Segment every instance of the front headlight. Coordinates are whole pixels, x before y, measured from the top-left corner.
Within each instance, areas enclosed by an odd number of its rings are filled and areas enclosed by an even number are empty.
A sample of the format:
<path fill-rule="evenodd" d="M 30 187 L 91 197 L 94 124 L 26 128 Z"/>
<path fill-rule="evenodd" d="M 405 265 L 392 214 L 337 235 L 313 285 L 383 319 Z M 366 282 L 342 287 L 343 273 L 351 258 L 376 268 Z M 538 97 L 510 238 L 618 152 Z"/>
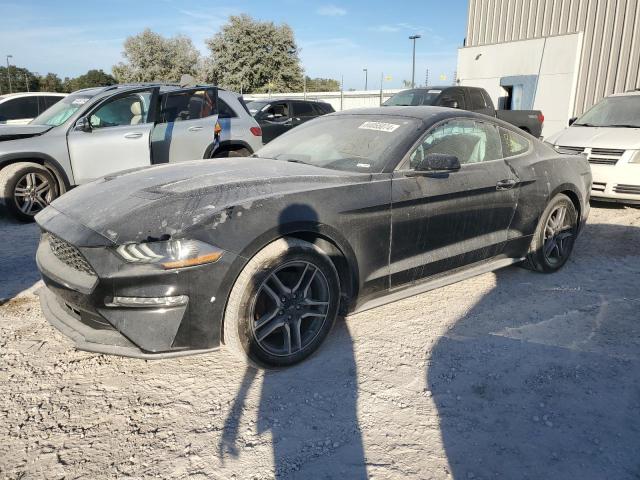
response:
<path fill-rule="evenodd" d="M 200 241 L 194 240 L 177 239 L 176 240 L 120 245 L 116 250 L 120 257 L 130 263 L 159 264 L 165 269 L 171 269 L 198 265 L 216 262 L 223 254 L 223 250 Z"/>
<path fill-rule="evenodd" d="M 629 163 L 634 164 L 640 164 L 640 150 L 639 150 L 634 153 L 629 161 Z"/>

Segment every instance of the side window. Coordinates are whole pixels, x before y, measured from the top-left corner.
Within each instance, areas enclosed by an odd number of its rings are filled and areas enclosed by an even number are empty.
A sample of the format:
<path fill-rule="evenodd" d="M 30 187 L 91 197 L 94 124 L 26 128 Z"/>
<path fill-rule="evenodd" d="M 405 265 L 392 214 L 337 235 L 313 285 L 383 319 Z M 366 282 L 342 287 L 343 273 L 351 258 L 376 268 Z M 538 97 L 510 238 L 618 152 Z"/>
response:
<path fill-rule="evenodd" d="M 167 94 L 163 103 L 161 114 L 162 120 L 165 123 L 198 119 L 207 117 L 215 113 L 215 97 L 211 89 L 204 89 L 200 90 L 180 91 Z"/>
<path fill-rule="evenodd" d="M 502 158 L 502 152 L 499 134 L 495 126 L 487 123 L 464 119 L 456 119 L 441 124 L 428 133 L 420 145 L 410 154 L 410 168 L 415 169 L 422 161 L 426 155 L 433 153 L 455 155 L 462 165 L 496 160 Z"/>
<path fill-rule="evenodd" d="M 35 118 L 38 114 L 38 100 L 36 96 L 31 96 L 29 97 L 18 98 L 6 101 L 0 105 L 0 121 L 6 121 L 24 119 Z"/>
<path fill-rule="evenodd" d="M 237 115 L 233 109 L 222 99 L 218 97 L 219 118 L 233 118 L 237 117 Z"/>
<path fill-rule="evenodd" d="M 500 135 L 504 157 L 507 158 L 522 154 L 529 150 L 530 144 L 528 140 L 522 136 L 509 130 L 499 127 Z"/>
<path fill-rule="evenodd" d="M 55 104 L 59 101 L 63 99 L 65 97 L 57 96 L 46 96 L 45 98 L 44 96 L 45 109 L 50 107 Z"/>
<path fill-rule="evenodd" d="M 486 108 L 486 104 L 483 96 L 480 90 L 470 89 L 469 92 L 471 104 L 470 110 L 480 110 Z"/>
<path fill-rule="evenodd" d="M 466 101 L 464 96 L 464 92 L 460 89 L 456 88 L 452 88 L 443 92 L 440 97 L 438 101 L 439 106 L 455 108 L 464 109 L 466 108 Z"/>
<path fill-rule="evenodd" d="M 134 125 L 146 123 L 150 120 L 148 117 L 151 92 L 139 92 L 115 98 L 104 104 L 91 114 L 90 121 L 92 128 L 102 128 L 126 125 Z"/>
<path fill-rule="evenodd" d="M 289 112 L 288 103 L 284 102 L 278 102 L 270 105 L 264 112 L 264 117 L 272 121 L 278 121 L 278 122 L 287 120 L 290 117 Z"/>
<path fill-rule="evenodd" d="M 308 103 L 300 102 L 293 102 L 293 117 L 310 117 L 315 115 L 312 105 Z"/>

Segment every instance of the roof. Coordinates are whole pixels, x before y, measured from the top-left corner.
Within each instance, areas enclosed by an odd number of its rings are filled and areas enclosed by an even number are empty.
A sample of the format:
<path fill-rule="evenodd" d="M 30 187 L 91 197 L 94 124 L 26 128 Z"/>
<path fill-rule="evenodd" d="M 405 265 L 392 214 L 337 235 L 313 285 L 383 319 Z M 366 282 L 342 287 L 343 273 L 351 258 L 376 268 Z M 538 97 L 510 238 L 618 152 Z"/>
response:
<path fill-rule="evenodd" d="M 58 96 L 63 97 L 67 95 L 66 93 L 52 92 L 19 92 L 15 93 L 11 93 L 0 95 L 0 99 L 4 99 L 24 97 L 33 96 Z"/>

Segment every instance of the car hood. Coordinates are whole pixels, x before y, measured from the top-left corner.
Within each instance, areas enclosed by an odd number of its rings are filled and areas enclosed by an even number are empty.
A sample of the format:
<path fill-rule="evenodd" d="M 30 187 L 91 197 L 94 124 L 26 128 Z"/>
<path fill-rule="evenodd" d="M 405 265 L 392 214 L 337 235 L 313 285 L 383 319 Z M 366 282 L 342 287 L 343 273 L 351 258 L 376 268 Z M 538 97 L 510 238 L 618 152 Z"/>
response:
<path fill-rule="evenodd" d="M 548 138 L 547 141 L 556 145 L 572 147 L 635 150 L 640 149 L 640 128 L 619 128 L 571 126 L 563 131 Z"/>
<path fill-rule="evenodd" d="M 26 125 L 4 125 L 0 126 L 0 141 L 4 141 L 20 139 L 41 135 L 54 127 L 46 125 L 34 125 L 28 124 Z"/>
<path fill-rule="evenodd" d="M 288 193 L 305 191 L 353 181 L 365 181 L 370 175 L 337 171 L 301 164 L 258 158 L 232 158 L 184 162 L 121 172 L 76 188 L 56 200 L 35 219 L 46 229 L 41 220 L 52 215 L 44 213 L 51 209 L 61 213 L 104 237 L 114 244 L 151 240 L 167 236 L 182 235 L 200 225 L 219 221 L 220 214 L 230 207 L 245 206 L 266 198 L 281 197 Z M 60 234 L 64 239 L 64 232 L 54 232 Z"/>

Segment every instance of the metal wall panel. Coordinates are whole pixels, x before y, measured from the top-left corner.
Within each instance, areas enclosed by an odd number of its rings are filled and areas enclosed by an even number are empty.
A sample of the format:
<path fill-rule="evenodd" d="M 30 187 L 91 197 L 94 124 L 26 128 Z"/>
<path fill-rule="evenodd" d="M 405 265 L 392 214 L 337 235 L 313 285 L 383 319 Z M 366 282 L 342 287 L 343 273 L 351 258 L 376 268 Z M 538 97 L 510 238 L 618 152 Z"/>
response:
<path fill-rule="evenodd" d="M 640 0 L 470 0 L 469 4 L 466 46 L 476 46 L 583 32 L 583 42 L 575 104 L 575 114 L 579 115 L 606 95 L 640 87 Z"/>

